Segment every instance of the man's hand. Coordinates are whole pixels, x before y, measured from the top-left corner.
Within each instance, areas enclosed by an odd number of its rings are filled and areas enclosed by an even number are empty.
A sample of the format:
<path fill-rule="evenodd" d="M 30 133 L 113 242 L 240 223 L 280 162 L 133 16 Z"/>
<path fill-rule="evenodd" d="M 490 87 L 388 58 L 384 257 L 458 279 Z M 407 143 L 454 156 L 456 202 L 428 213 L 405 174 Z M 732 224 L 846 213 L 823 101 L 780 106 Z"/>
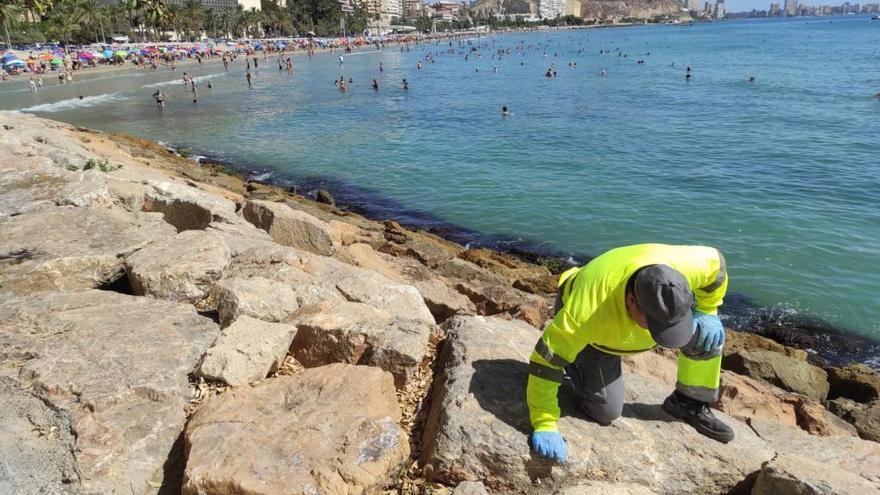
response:
<path fill-rule="evenodd" d="M 700 332 L 696 342 L 696 348 L 701 348 L 704 352 L 708 352 L 721 346 L 725 340 L 725 334 L 723 326 L 720 319 L 717 315 L 710 315 L 695 310 L 694 315 L 695 332 Z"/>
<path fill-rule="evenodd" d="M 559 432 L 555 431 L 542 431 L 538 432 L 533 432 L 531 439 L 533 449 L 539 454 L 545 457 L 556 461 L 560 463 L 564 463 L 566 459 L 566 447 L 565 442 Z"/>

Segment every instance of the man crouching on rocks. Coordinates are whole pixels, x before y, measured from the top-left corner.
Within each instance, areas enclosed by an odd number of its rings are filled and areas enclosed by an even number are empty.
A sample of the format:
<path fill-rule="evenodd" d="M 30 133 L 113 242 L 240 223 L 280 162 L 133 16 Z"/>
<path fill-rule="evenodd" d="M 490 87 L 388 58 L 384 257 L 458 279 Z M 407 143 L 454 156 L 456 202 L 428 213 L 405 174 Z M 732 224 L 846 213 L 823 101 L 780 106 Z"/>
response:
<path fill-rule="evenodd" d="M 612 249 L 582 267 L 569 269 L 560 276 L 554 319 L 543 332 L 530 359 L 527 399 L 533 430 L 530 443 L 537 453 L 559 462 L 566 461 L 566 445 L 556 426 L 560 416 L 557 394 L 560 383 L 571 392 L 582 410 L 593 420 L 605 426 L 621 415 L 625 396 L 625 387 L 621 371 L 621 357 L 650 350 L 658 345 L 679 350 L 676 390 L 662 404 L 663 411 L 690 424 L 700 433 L 725 444 L 733 439 L 733 430 L 714 416 L 708 405 L 717 399 L 724 329 L 717 313 L 728 286 L 725 261 L 718 249 L 701 246 L 678 246 L 658 244 L 642 244 Z"/>

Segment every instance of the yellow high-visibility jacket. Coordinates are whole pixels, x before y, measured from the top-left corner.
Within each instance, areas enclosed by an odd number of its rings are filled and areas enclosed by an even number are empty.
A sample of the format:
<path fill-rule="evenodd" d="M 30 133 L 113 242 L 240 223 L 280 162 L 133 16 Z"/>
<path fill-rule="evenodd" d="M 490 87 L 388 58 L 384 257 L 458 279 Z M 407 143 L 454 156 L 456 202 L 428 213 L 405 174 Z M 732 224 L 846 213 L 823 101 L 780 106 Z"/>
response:
<path fill-rule="evenodd" d="M 625 301 L 625 289 L 630 276 L 641 267 L 654 264 L 665 264 L 682 273 L 694 292 L 698 311 L 709 314 L 716 314 L 726 292 L 728 283 L 724 258 L 716 248 L 701 246 L 681 246 L 658 244 L 641 244 L 613 249 L 592 260 L 585 266 L 568 270 L 560 276 L 559 287 L 564 305 L 544 331 L 530 359 L 530 372 L 527 388 L 527 401 L 532 425 L 535 431 L 556 431 L 560 413 L 557 397 L 558 387 L 562 380 L 562 368 L 573 361 L 588 344 L 604 352 L 619 355 L 629 355 L 649 350 L 657 345 L 647 329 L 641 328 L 628 313 Z"/>

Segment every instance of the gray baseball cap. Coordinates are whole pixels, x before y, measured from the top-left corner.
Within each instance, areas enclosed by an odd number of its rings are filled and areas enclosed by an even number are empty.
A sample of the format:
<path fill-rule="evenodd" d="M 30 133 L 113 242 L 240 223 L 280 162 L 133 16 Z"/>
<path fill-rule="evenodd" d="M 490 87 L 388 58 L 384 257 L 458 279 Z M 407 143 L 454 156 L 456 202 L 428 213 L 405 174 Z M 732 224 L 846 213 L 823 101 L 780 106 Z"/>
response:
<path fill-rule="evenodd" d="M 693 313 L 695 302 L 693 293 L 686 278 L 678 271 L 666 265 L 656 264 L 641 269 L 634 280 L 633 291 L 638 307 L 646 314 L 648 328 L 654 340 L 661 346 L 669 348 L 680 348 L 688 344 L 694 332 Z"/>

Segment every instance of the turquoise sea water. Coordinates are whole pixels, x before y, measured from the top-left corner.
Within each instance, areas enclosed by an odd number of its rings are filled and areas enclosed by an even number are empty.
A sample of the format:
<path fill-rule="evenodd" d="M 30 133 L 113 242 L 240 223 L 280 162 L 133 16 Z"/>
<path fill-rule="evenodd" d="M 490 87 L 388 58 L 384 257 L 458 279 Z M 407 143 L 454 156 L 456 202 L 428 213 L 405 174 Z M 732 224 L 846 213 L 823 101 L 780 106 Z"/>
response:
<path fill-rule="evenodd" d="M 203 76 L 197 105 L 179 81 L 183 71 L 128 75 L 98 74 L 80 77 L 74 85 L 56 88 L 51 77 L 38 97 L 28 94 L 25 81 L 0 86 L 0 109 L 21 109 L 73 123 L 155 139 L 249 167 L 263 176 L 299 185 L 330 182 L 348 202 L 371 202 L 389 209 L 372 211 L 426 222 L 455 224 L 476 240 L 505 239 L 578 257 L 593 255 L 619 245 L 648 241 L 709 244 L 724 250 L 731 275 L 731 290 L 777 313 L 810 315 L 853 333 L 880 338 L 880 147 L 880 55 L 880 22 L 861 17 L 724 22 L 689 26 L 650 26 L 491 36 L 464 45 L 443 43 L 346 55 L 342 66 L 335 55 L 295 58 L 295 77 L 280 72 L 272 59 L 260 61 L 252 90 L 247 88 L 241 59 L 226 73 L 218 64 L 187 70 Z M 149 95 L 159 86 L 169 95 L 168 107 L 159 112 Z M 355 80 L 347 93 L 340 93 L 332 82 L 341 75 Z M 435 63 L 415 64 L 429 52 L 436 54 Z M 557 78 L 543 77 L 551 62 L 556 64 Z M 512 52 L 499 60 L 492 53 L 508 47 Z M 399 88 L 402 77 L 410 81 L 408 93 Z M 371 90 L 370 79 L 379 79 L 380 91 Z M 687 65 L 694 69 L 691 81 L 684 80 Z M 513 115 L 502 118 L 501 105 L 508 106 Z M 477 46 L 465 62 L 462 52 Z"/>

